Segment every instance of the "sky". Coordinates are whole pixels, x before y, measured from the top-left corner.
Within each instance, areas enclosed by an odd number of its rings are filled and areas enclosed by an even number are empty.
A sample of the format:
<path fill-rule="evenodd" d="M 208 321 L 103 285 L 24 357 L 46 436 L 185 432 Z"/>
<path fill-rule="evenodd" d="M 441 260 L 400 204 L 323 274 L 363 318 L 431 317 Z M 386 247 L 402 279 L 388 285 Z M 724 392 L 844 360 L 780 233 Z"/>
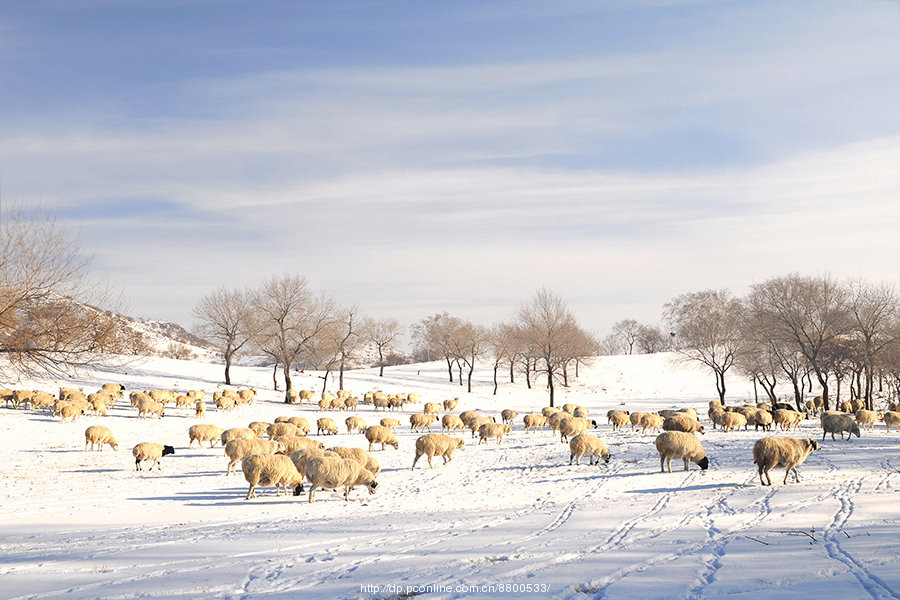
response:
<path fill-rule="evenodd" d="M 754 283 L 795 272 L 896 284 L 900 269 L 900 5 L 896 0 L 813 1 L 637 0 L 530 2 L 343 2 L 192 0 L 4 0 L 0 10 L 0 202 L 55 211 L 92 257 L 91 276 L 121 290 L 130 315 L 192 324 L 191 309 L 216 287 L 253 287 L 284 273 L 304 275 L 312 286 L 375 317 L 395 317 L 405 326 L 442 311 L 486 325 L 507 319 L 541 287 L 564 297 L 582 325 L 602 337 L 621 318 L 657 324 L 664 303 L 685 292 L 727 287 L 740 296 Z"/>

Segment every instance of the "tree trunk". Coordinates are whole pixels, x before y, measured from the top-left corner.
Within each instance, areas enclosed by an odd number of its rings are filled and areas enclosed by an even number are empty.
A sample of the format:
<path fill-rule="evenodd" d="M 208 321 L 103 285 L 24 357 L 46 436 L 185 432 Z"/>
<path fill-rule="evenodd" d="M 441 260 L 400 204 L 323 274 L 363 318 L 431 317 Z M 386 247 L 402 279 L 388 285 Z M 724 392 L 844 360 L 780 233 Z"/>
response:
<path fill-rule="evenodd" d="M 474 359 L 473 362 L 471 366 L 470 367 L 468 374 L 468 380 L 467 390 L 470 394 L 472 391 L 472 380 L 474 369 Z"/>
<path fill-rule="evenodd" d="M 383 351 L 382 347 L 379 344 L 378 348 L 379 358 L 379 377 L 383 377 L 384 362 Z"/>
<path fill-rule="evenodd" d="M 755 403 L 759 404 L 759 400 L 757 384 L 757 377 L 755 376 L 751 378 L 753 384 L 754 394 L 754 399 Z"/>
<path fill-rule="evenodd" d="M 232 353 L 227 351 L 224 353 L 225 363 L 225 385 L 231 385 L 230 373 L 230 369 L 232 361 Z"/>
<path fill-rule="evenodd" d="M 551 407 L 555 406 L 554 403 L 554 391 L 555 393 L 553 382 L 554 377 L 553 376 L 554 374 L 549 360 L 546 361 L 547 371 L 548 383 L 550 402 Z"/>
<path fill-rule="evenodd" d="M 449 381 L 451 383 L 455 382 L 454 381 L 452 366 L 452 361 L 448 358 L 446 358 L 447 364 L 448 365 Z"/>
<path fill-rule="evenodd" d="M 725 395 L 726 389 L 725 385 L 724 372 L 720 373 L 721 372 L 716 371 L 716 381 L 717 391 L 719 395 L 720 402 L 724 407 L 725 403 Z"/>
<path fill-rule="evenodd" d="M 568 386 L 568 382 L 567 367 L 568 363 L 563 364 L 563 386 L 567 388 L 570 386 Z"/>
<path fill-rule="evenodd" d="M 515 383 L 514 378 L 514 361 L 510 359 L 509 368 L 509 375 L 510 383 L 513 384 Z"/>
<path fill-rule="evenodd" d="M 498 387 L 498 376 L 497 378 L 499 367 L 499 363 L 495 363 L 493 373 L 493 378 L 494 386 L 493 395 L 497 395 Z"/>
<path fill-rule="evenodd" d="M 345 363 L 343 357 L 340 362 L 339 379 L 339 390 L 344 390 L 344 373 Z"/>
<path fill-rule="evenodd" d="M 803 396 L 802 391 L 799 380 L 795 377 L 791 377 L 791 380 L 793 387 L 795 395 L 795 401 L 798 411 L 802 413 L 803 412 L 802 408 Z"/>
<path fill-rule="evenodd" d="M 330 369 L 326 369 L 323 379 L 323 384 L 322 395 L 323 393 L 323 396 L 327 389 L 327 381 L 330 373 Z"/>
<path fill-rule="evenodd" d="M 289 365 L 283 368 L 283 372 L 285 385 L 285 391 L 288 392 L 292 389 L 292 384 L 290 374 L 290 370 Z"/>
<path fill-rule="evenodd" d="M 278 362 L 275 362 L 273 370 L 273 386 L 275 391 L 279 391 L 279 388 L 277 378 L 277 371 L 279 364 Z"/>
<path fill-rule="evenodd" d="M 457 362 L 458 369 L 459 375 L 459 385 L 462 386 L 464 385 L 463 378 L 463 368 L 462 364 L 458 360 Z"/>

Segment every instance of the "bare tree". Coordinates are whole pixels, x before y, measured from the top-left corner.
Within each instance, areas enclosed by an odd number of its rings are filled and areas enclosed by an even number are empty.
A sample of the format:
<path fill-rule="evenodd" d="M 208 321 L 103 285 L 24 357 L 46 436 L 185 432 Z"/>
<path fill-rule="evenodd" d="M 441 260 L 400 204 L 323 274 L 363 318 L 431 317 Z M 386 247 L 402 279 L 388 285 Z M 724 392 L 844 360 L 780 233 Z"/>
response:
<path fill-rule="evenodd" d="M 641 326 L 636 320 L 630 319 L 627 319 L 616 322 L 613 326 L 613 334 L 621 338 L 626 348 L 629 355 L 633 353 L 634 347 L 639 337 Z"/>
<path fill-rule="evenodd" d="M 780 344 L 784 344 L 803 355 L 822 388 L 824 408 L 829 410 L 828 358 L 824 352 L 834 340 L 847 334 L 853 325 L 848 307 L 848 294 L 847 289 L 827 277 L 812 277 L 791 275 L 772 279 L 754 286 L 748 300 L 750 310 L 773 339 Z"/>
<path fill-rule="evenodd" d="M 889 286 L 872 286 L 859 283 L 852 286 L 849 306 L 852 317 L 854 334 L 860 341 L 860 348 L 863 362 L 865 381 L 864 399 L 868 408 L 873 411 L 873 392 L 876 367 L 879 357 L 888 347 L 897 343 L 893 325 L 897 321 L 900 304 L 896 291 Z"/>
<path fill-rule="evenodd" d="M 462 325 L 461 320 L 444 312 L 426 318 L 411 327 L 412 337 L 417 348 L 417 353 L 429 360 L 435 360 L 439 357 L 443 359 L 447 365 L 450 384 L 454 382 L 453 373 L 453 365 L 457 364 L 461 372 L 462 366 L 458 361 L 459 357 L 455 352 L 453 340 L 456 329 Z"/>
<path fill-rule="evenodd" d="M 364 322 L 363 329 L 365 338 L 376 346 L 378 354 L 379 377 L 383 377 L 383 372 L 385 364 L 385 355 L 390 353 L 393 348 L 394 342 L 400 334 L 402 330 L 398 320 L 391 318 L 379 319 L 367 318 Z"/>
<path fill-rule="evenodd" d="M 90 260 L 81 253 L 79 244 L 53 216 L 39 211 L 12 210 L 0 212 L 0 354 L 8 359 L 8 367 L 0 372 L 0 378 L 14 378 L 47 374 L 53 376 L 70 376 L 80 368 L 112 364 L 115 359 L 112 353 L 126 353 L 131 343 L 113 309 L 109 292 L 85 281 Z"/>
<path fill-rule="evenodd" d="M 365 320 L 360 318 L 359 309 L 354 306 L 340 311 L 339 317 L 335 322 L 334 326 L 335 332 L 334 339 L 335 355 L 339 370 L 339 389 L 344 389 L 344 372 L 350 362 L 355 358 L 365 339 L 361 336 L 362 324 Z"/>
<path fill-rule="evenodd" d="M 725 378 L 726 372 L 733 366 L 745 348 L 745 342 L 741 328 L 743 317 L 743 306 L 740 300 L 733 298 L 728 290 L 707 290 L 680 295 L 664 306 L 664 316 L 676 334 L 678 342 L 678 350 L 686 359 L 699 362 L 709 367 L 715 373 L 716 387 L 720 400 L 724 405 L 726 391 Z"/>
<path fill-rule="evenodd" d="M 486 329 L 465 320 L 453 328 L 449 343 L 460 369 L 464 366 L 467 367 L 467 391 L 472 393 L 472 379 L 477 360 L 485 353 L 489 346 L 489 335 Z"/>
<path fill-rule="evenodd" d="M 639 329 L 636 342 L 639 352 L 646 354 L 665 352 L 671 348 L 672 338 L 670 334 L 664 332 L 657 326 L 649 326 L 642 325 Z"/>
<path fill-rule="evenodd" d="M 197 321 L 195 329 L 198 335 L 216 343 L 223 353 L 225 362 L 225 385 L 231 385 L 230 368 L 237 353 L 251 342 L 256 332 L 253 316 L 253 295 L 248 289 L 229 289 L 220 287 L 201 299 L 191 312 Z"/>

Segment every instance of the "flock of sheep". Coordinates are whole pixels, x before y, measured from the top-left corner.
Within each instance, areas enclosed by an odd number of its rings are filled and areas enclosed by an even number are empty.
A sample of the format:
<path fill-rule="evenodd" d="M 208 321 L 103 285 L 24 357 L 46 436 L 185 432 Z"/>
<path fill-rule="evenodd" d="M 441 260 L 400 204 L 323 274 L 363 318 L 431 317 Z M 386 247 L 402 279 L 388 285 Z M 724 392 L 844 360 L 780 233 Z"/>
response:
<path fill-rule="evenodd" d="M 275 486 L 277 496 L 291 487 L 295 496 L 304 491 L 304 483 L 309 482 L 308 502 L 314 502 L 316 489 L 344 490 L 345 501 L 353 488 L 363 487 L 374 494 L 381 465 L 373 454 L 378 446 L 400 448 L 396 433 L 401 424 L 395 417 L 383 416 L 377 425 L 369 425 L 356 413 L 343 419 L 348 434 L 362 434 L 368 442 L 368 449 L 336 446 L 326 449 L 324 443 L 310 437 L 311 423 L 301 415 L 277 417 L 274 422 L 252 421 L 247 426 L 224 429 L 202 422 L 188 428 L 189 448 L 206 443 L 210 449 L 220 443 L 227 461 L 226 474 L 235 473 L 238 461 L 248 485 L 247 500 L 256 496 L 256 486 Z M 900 412 L 895 404 L 881 414 L 849 403 L 839 411 L 822 411 L 814 399 L 807 404 L 808 412 L 800 413 L 787 404 L 727 407 L 714 400 L 709 403 L 708 418 L 713 427 L 728 432 L 747 428 L 793 430 L 812 413 L 818 413 L 824 435 L 857 435 L 879 422 L 900 428 Z M 468 410 L 454 415 L 459 401 L 456 397 L 439 403 L 426 402 L 422 411 L 409 414 L 410 433 L 418 433 L 411 470 L 423 455 L 432 469 L 432 458 L 440 455 L 446 465 L 456 451 L 465 449 L 465 440 L 449 434 L 470 430 L 472 438 L 479 436 L 478 445 L 494 440 L 499 446 L 520 417 L 515 410 L 505 408 L 497 418 Z M 648 412 L 608 411 L 607 420 L 614 432 L 629 425 L 633 431 L 656 433 L 655 444 L 662 472 L 671 472 L 671 460 L 682 460 L 686 471 L 693 462 L 705 471 L 710 462 L 697 435 L 706 432 L 694 408 Z M 546 407 L 539 413 L 525 414 L 521 419 L 526 435 L 547 428 L 569 445 L 569 465 L 587 456 L 590 464 L 609 463 L 611 456 L 604 442 L 588 431 L 600 427 L 584 407 L 569 403 L 559 407 Z M 104 416 L 116 402 L 124 399 L 124 386 L 106 383 L 95 393 L 61 387 L 57 398 L 44 391 L 0 390 L 0 399 L 7 407 L 46 410 L 66 423 L 86 414 Z M 798 468 L 812 452 L 821 448 L 815 439 L 765 437 L 756 441 L 751 452 L 762 484 L 771 486 L 770 469 L 785 468 L 784 485 L 792 472 L 799 482 Z M 406 404 L 419 404 L 419 395 L 367 392 L 361 401 L 344 389 L 335 394 L 323 393 L 318 400 L 310 389 L 290 393 L 288 404 L 316 405 L 319 411 L 358 411 L 360 404 L 371 406 L 373 413 L 401 410 Z M 167 405 L 192 410 L 199 420 L 206 415 L 205 393 L 195 389 L 182 394 L 171 390 L 132 391 L 128 399 L 138 418 L 163 418 Z M 161 458 L 176 453 L 173 445 L 143 441 L 132 448 L 136 471 L 149 461 L 159 470 Z M 216 391 L 212 399 L 216 411 L 228 411 L 253 402 L 257 394 L 253 389 Z M 94 424 L 85 430 L 85 451 L 102 450 L 106 444 L 116 451 L 119 444 L 108 427 Z M 321 416 L 316 421 L 316 437 L 338 434 L 339 427 L 331 416 Z M 440 418 L 441 433 L 430 432 Z"/>

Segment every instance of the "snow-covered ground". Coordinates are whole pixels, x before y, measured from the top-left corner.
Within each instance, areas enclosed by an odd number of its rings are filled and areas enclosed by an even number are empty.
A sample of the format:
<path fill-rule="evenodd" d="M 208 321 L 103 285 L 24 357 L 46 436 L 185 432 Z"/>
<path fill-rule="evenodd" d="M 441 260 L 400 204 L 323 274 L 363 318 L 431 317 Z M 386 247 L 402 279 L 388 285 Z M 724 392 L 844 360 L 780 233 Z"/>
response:
<path fill-rule="evenodd" d="M 556 403 L 575 402 L 590 408 L 614 457 L 608 466 L 569 465 L 568 447 L 548 433 L 525 435 L 520 420 L 502 445 L 478 445 L 466 433 L 466 448 L 445 466 L 439 458 L 432 470 L 422 461 L 411 471 L 416 434 L 400 427 L 400 448 L 374 452 L 383 466 L 377 495 L 357 489 L 345 503 L 339 493 L 318 492 L 316 504 L 307 504 L 306 495 L 276 497 L 273 488 L 260 488 L 257 499 L 245 500 L 247 485 L 240 473 L 229 477 L 221 447 L 188 449 L 187 428 L 197 422 L 193 414 L 169 408 L 163 420 L 140 420 L 123 402 L 108 415 L 62 424 L 47 414 L 1 408 L 0 596 L 5 598 L 900 598 L 900 432 L 875 431 L 849 441 L 823 441 L 823 449 L 808 458 L 799 484 L 781 485 L 784 471 L 774 471 L 772 487 L 761 487 L 751 458 L 751 444 L 763 434 L 747 431 L 727 434 L 710 430 L 701 438 L 712 467 L 661 474 L 652 434 L 611 431 L 604 413 L 617 406 L 628 410 L 694 406 L 703 414 L 715 391 L 712 375 L 692 365 L 679 364 L 671 354 L 599 358 L 558 395 Z M 360 395 L 369 389 L 418 393 L 424 402 L 460 396 L 458 411 L 471 409 L 498 416 L 502 408 L 538 412 L 548 402 L 545 389 L 527 390 L 523 381 L 503 385 L 494 397 L 488 370 L 479 371 L 475 390 L 471 395 L 446 380 L 446 367 L 439 363 L 388 368 L 381 379 L 373 369 L 348 373 L 345 387 Z M 108 381 L 124 383 L 128 389 L 201 388 L 209 394 L 221 387 L 222 366 L 157 358 L 134 363 L 116 373 L 93 373 L 76 382 L 25 382 L 54 392 L 54 385 L 75 383 L 89 391 Z M 227 413 L 208 411 L 205 421 L 227 428 L 283 415 L 322 416 L 315 407 L 286 406 L 272 388 L 269 369 L 232 367 L 238 385 L 254 386 L 260 391 L 258 402 Z M 135 472 L 130 447 L 145 440 L 175 445 L 176 454 L 163 460 L 161 471 Z M 106 424 L 118 438 L 119 450 L 84 453 L 84 429 L 91 424 Z M 729 378 L 729 401 L 752 400 L 752 388 L 736 378 Z M 327 445 L 367 446 L 362 435 L 344 433 L 325 439 Z M 321 389 L 318 373 L 296 376 L 295 387 Z M 804 422 L 800 436 L 821 439 L 821 430 L 814 419 Z M 361 405 L 358 414 L 374 425 L 383 415 Z M 403 423 L 421 404 L 407 407 L 397 416 Z"/>

